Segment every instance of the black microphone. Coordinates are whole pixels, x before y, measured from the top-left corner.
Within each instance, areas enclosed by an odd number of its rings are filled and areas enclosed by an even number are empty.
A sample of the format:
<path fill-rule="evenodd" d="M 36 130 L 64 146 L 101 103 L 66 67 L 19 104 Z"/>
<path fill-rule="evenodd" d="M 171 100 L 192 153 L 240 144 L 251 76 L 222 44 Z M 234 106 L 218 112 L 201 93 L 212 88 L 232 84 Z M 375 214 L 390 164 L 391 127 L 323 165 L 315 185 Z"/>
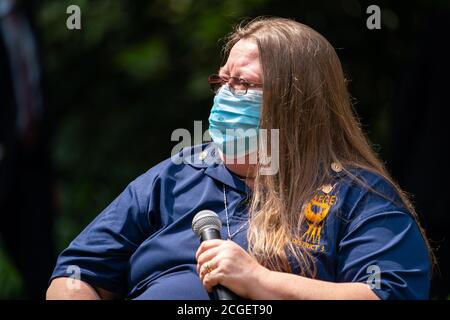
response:
<path fill-rule="evenodd" d="M 220 231 L 222 226 L 221 220 L 216 213 L 210 210 L 202 210 L 195 215 L 192 222 L 192 229 L 195 234 L 199 237 L 201 242 L 208 240 L 217 239 L 221 239 Z M 239 297 L 227 288 L 221 285 L 213 286 L 213 293 L 216 300 L 235 300 Z"/>

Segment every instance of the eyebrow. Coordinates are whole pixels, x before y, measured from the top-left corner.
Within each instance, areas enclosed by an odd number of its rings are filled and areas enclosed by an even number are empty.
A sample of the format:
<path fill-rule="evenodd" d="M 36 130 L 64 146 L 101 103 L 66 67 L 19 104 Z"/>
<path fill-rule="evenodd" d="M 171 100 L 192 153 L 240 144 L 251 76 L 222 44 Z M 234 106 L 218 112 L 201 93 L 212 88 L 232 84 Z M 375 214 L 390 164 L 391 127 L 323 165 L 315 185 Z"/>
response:
<path fill-rule="evenodd" d="M 229 71 L 227 67 L 223 66 L 219 68 L 218 74 L 220 74 L 222 72 L 229 75 Z M 238 77 L 244 79 L 247 81 L 253 81 L 256 79 L 252 79 L 252 76 L 250 76 L 250 80 L 247 79 L 249 78 L 241 75 Z M 254 83 L 260 83 L 260 81 L 256 82 Z"/>

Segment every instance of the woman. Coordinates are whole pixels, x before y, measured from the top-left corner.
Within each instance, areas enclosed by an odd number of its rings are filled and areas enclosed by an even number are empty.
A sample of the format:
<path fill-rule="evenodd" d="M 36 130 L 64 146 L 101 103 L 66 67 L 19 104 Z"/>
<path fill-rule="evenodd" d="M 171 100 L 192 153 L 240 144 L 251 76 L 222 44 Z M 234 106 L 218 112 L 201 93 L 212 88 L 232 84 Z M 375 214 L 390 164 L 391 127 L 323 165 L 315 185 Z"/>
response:
<path fill-rule="evenodd" d="M 47 295 L 51 299 L 57 298 L 210 299 L 213 286 L 220 284 L 246 299 L 424 299 L 428 298 L 430 271 L 429 249 L 413 208 L 403 193 L 390 177 L 368 144 L 352 111 L 340 61 L 328 41 L 309 27 L 288 19 L 260 18 L 234 30 L 225 48 L 228 58 L 218 75 L 210 76 L 209 81 L 216 94 L 210 118 L 210 132 L 214 143 L 201 147 L 201 151 L 185 158 L 183 153 L 159 164 L 137 179 L 81 233 L 59 257 Z M 269 152 L 278 154 L 279 168 L 275 174 L 262 174 L 264 165 L 258 156 L 256 165 L 249 161 L 256 152 L 247 144 L 236 152 L 228 147 L 228 143 L 252 138 L 251 132 L 243 136 L 231 135 L 226 129 L 259 129 L 278 130 L 280 144 Z M 223 222 L 222 237 L 228 240 L 207 240 L 201 244 L 191 230 L 192 217 L 204 208 L 215 211 Z M 73 276 L 74 265 L 81 279 L 68 285 L 67 277 Z"/>

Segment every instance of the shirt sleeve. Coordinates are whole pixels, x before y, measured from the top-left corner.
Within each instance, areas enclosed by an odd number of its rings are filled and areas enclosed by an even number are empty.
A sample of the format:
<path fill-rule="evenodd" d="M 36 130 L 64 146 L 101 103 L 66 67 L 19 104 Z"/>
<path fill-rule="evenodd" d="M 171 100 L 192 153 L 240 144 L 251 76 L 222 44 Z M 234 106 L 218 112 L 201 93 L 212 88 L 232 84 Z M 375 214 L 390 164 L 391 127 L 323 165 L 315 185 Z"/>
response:
<path fill-rule="evenodd" d="M 355 197 L 357 201 L 351 201 L 353 209 L 352 215 L 344 229 L 343 235 L 338 246 L 338 261 L 337 268 L 338 282 L 366 282 L 380 299 L 427 299 L 429 294 L 430 272 L 430 265 L 427 246 L 415 220 L 407 210 L 403 207 L 395 205 L 384 197 L 372 191 L 365 191 Z M 395 199 L 395 191 L 384 181 L 380 180 L 372 186 L 374 190 Z"/>
<path fill-rule="evenodd" d="M 89 224 L 70 244 L 59 256 L 53 273 L 50 280 L 59 277 L 70 277 L 74 278 L 80 275 L 79 279 L 92 285 L 109 291 L 123 294 L 126 289 L 126 272 L 129 259 L 137 248 L 152 232 L 151 217 L 155 212 L 154 205 L 155 184 L 157 176 L 153 173 L 158 170 L 155 167 L 128 185 L 122 193 Z"/>

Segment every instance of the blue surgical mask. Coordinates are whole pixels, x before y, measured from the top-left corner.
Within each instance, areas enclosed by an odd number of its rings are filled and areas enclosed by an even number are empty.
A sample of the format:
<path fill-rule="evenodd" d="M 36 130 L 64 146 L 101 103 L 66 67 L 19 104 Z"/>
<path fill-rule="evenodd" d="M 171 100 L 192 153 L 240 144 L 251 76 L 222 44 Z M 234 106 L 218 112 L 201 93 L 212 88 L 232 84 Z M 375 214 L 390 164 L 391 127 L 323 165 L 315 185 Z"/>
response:
<path fill-rule="evenodd" d="M 209 118 L 209 133 L 213 141 L 222 151 L 228 157 L 239 158 L 257 150 L 257 145 L 258 133 L 262 103 L 262 91 L 258 90 L 248 90 L 246 94 L 241 96 L 233 94 L 230 90 L 228 85 L 223 85 L 215 97 L 213 106 Z"/>

